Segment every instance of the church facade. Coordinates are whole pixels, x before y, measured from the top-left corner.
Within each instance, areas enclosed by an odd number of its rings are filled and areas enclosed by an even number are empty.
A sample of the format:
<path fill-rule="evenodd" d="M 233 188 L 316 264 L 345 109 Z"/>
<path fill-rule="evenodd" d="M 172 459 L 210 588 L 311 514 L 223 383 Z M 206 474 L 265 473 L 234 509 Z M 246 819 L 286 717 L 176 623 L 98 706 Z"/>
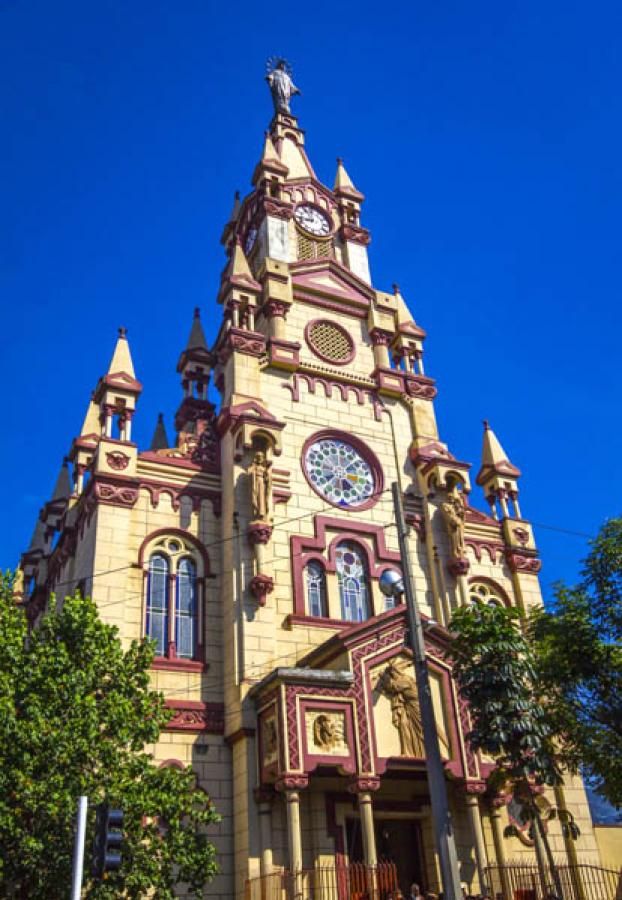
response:
<path fill-rule="evenodd" d="M 319 182 L 306 151 L 304 134 L 288 106 L 293 87 L 280 68 L 270 83 L 276 108 L 247 197 L 237 201 L 221 238 L 228 258 L 218 291 L 219 334 L 210 349 L 197 310 L 178 367 L 183 394 L 174 419 L 175 438 L 170 441 L 160 419 L 149 450 L 133 443 L 131 430 L 141 391 L 125 332 L 121 329 L 110 365 L 95 387 L 50 500 L 44 505 L 22 562 L 29 615 L 35 622 L 50 599 L 78 589 L 94 598 L 104 619 L 117 625 L 124 640 L 149 636 L 156 644 L 152 684 L 165 695 L 172 719 L 153 752 L 161 765 L 192 765 L 223 819 L 212 831 L 221 870 L 208 891 L 211 898 L 243 898 L 246 881 L 274 871 L 383 860 L 395 862 L 402 891 L 413 881 L 438 892 L 441 878 L 434 843 L 420 715 L 404 604 L 381 593 L 379 580 L 385 571 L 402 572 L 390 485 L 398 483 L 406 515 L 415 590 L 423 619 L 432 696 L 462 879 L 477 892 L 488 866 L 519 858 L 534 863 L 534 849 L 510 795 L 490 795 L 485 782 L 492 763 L 472 753 L 463 738 L 469 727 L 468 711 L 457 693 L 447 652 L 452 609 L 474 602 L 512 605 L 524 611 L 541 602 L 538 555 L 531 526 L 518 507 L 519 470 L 511 463 L 492 430 L 485 426 L 481 464 L 477 475 L 444 444 L 435 420 L 436 385 L 424 368 L 424 333 L 396 285 L 389 292 L 373 286 L 368 257 L 369 234 L 362 221 L 363 198 L 339 160 L 333 189 Z M 542 808 L 565 807 L 582 830 L 576 843 L 563 834 L 557 817 L 547 823 L 555 858 L 599 862 L 583 784 L 569 777 L 563 789 L 541 794 Z M 207 399 L 210 382 L 221 397 L 217 408 Z M 475 481 L 486 511 L 472 505 Z"/>

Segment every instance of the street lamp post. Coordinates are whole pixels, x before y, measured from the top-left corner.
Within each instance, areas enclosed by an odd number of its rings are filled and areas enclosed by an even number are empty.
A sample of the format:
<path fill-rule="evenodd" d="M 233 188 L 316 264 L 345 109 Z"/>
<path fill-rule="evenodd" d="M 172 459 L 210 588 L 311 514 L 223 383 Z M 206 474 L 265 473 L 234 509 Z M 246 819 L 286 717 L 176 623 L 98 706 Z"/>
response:
<path fill-rule="evenodd" d="M 422 622 L 415 594 L 401 493 L 398 483 L 393 482 L 392 491 L 403 572 L 403 579 L 390 572 L 384 573 L 380 580 L 380 588 L 386 595 L 395 597 L 405 594 L 411 643 L 414 659 L 414 668 L 420 708 L 435 841 L 439 857 L 444 900 L 462 900 L 462 894 L 453 829 L 448 803 L 444 769 L 440 753 L 426 658 Z"/>

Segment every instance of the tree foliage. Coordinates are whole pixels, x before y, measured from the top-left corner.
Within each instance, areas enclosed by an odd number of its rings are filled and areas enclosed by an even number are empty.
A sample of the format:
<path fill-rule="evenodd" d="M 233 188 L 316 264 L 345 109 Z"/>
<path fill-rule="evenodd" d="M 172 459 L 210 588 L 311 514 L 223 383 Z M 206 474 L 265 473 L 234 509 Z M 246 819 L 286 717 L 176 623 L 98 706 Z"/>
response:
<path fill-rule="evenodd" d="M 557 584 L 552 609 L 535 611 L 531 616 L 530 633 L 536 657 L 539 682 L 552 726 L 560 736 L 560 751 L 563 762 L 572 770 L 581 766 L 597 790 L 615 806 L 622 807 L 622 518 L 607 521 L 591 545 L 591 550 L 584 563 L 581 582 L 575 588 Z"/>
<path fill-rule="evenodd" d="M 494 758 L 502 778 L 512 782 L 530 780 L 538 784 L 556 784 L 560 778 L 552 742 L 553 731 L 536 687 L 536 665 L 531 648 L 520 627 L 516 610 L 496 605 L 475 604 L 455 611 L 450 628 L 455 634 L 450 651 L 454 660 L 454 673 L 461 693 L 469 704 L 472 728 L 467 737 L 473 749 Z"/>
<path fill-rule="evenodd" d="M 66 599 L 59 611 L 50 611 L 29 635 L 24 612 L 13 600 L 10 577 L 4 577 L 0 584 L 0 850 L 0 897 L 64 898 L 69 894 L 77 796 L 88 795 L 90 808 L 85 857 L 85 895 L 90 898 L 139 897 L 147 893 L 158 898 L 172 898 L 174 883 L 184 883 L 190 893 L 198 894 L 216 869 L 214 850 L 205 829 L 218 818 L 206 794 L 196 787 L 192 769 L 160 768 L 144 747 L 155 742 L 168 717 L 162 696 L 149 688 L 149 670 L 154 650 L 147 642 L 133 642 L 124 651 L 115 628 L 100 621 L 94 603 L 77 595 Z M 122 869 L 97 884 L 90 879 L 89 862 L 94 833 L 94 805 L 105 799 L 125 811 Z"/>

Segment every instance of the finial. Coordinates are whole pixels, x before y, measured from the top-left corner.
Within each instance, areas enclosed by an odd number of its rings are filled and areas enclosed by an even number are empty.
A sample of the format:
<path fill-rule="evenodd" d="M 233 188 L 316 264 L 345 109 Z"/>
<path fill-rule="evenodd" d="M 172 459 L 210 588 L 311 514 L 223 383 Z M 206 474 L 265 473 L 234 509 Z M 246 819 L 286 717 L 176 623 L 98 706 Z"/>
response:
<path fill-rule="evenodd" d="M 194 317 L 195 319 L 199 319 L 200 317 L 200 309 L 199 307 L 195 307 L 194 312 Z"/>
<path fill-rule="evenodd" d="M 118 336 L 121 338 L 125 339 L 127 334 L 127 329 L 124 327 L 119 327 L 118 330 Z"/>
<path fill-rule="evenodd" d="M 489 420 L 485 419 L 483 421 L 484 430 L 486 431 L 490 430 Z"/>
<path fill-rule="evenodd" d="M 292 78 L 292 66 L 285 58 L 277 56 L 270 56 L 266 63 L 266 79 L 269 85 L 276 114 L 282 113 L 286 115 L 292 115 L 289 104 L 291 97 L 296 94 L 301 94 L 300 90 L 294 85 Z"/>
<path fill-rule="evenodd" d="M 343 164 L 343 160 L 341 157 L 337 157 L 336 160 L 338 166 L 344 165 Z"/>
<path fill-rule="evenodd" d="M 159 412 L 158 415 L 158 423 L 159 423 L 163 422 L 164 418 L 164 414 L 161 412 Z"/>
<path fill-rule="evenodd" d="M 393 283 L 392 288 L 394 295 L 398 295 L 400 293 L 400 289 L 398 284 L 397 283 Z"/>

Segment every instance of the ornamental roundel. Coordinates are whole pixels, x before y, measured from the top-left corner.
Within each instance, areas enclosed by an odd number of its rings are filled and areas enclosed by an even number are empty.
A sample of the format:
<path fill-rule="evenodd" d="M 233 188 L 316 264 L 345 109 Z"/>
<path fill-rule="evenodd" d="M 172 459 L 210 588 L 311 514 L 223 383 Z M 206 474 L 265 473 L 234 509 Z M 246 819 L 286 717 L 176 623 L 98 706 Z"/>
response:
<path fill-rule="evenodd" d="M 343 326 L 329 320 L 318 319 L 307 324 L 305 331 L 306 341 L 313 353 L 324 361 L 337 365 L 343 365 L 351 362 L 355 354 L 355 347 L 352 338 Z"/>
<path fill-rule="evenodd" d="M 352 436 L 336 432 L 327 431 L 316 434 L 308 440 L 303 449 L 302 460 L 304 471 L 309 482 L 316 492 L 330 503 L 342 509 L 360 510 L 369 507 L 376 501 L 378 494 L 382 489 L 382 473 L 378 462 L 370 451 L 357 439 Z"/>

